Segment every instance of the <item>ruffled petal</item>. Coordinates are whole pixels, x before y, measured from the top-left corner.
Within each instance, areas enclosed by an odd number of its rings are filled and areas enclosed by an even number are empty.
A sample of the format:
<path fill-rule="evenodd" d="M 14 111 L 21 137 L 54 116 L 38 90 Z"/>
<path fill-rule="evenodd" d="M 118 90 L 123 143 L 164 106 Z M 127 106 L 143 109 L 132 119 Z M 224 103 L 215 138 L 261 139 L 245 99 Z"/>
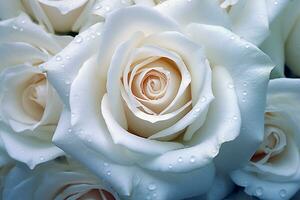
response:
<path fill-rule="evenodd" d="M 240 135 L 233 141 L 227 143 L 222 146 L 221 152 L 217 158 L 217 164 L 220 165 L 220 169 L 234 168 L 242 165 L 248 161 L 262 140 L 264 131 L 264 126 L 263 122 L 267 87 L 270 71 L 274 66 L 268 56 L 267 56 L 255 46 L 241 39 L 233 33 L 221 27 L 204 25 L 191 24 L 187 29 L 194 41 L 205 47 L 208 59 L 211 63 L 211 65 L 220 65 L 225 67 L 232 78 L 233 82 L 228 84 L 228 87 L 234 89 L 238 99 L 243 124 L 242 125 Z M 233 155 L 236 155 L 234 160 L 228 164 L 227 160 Z M 223 50 L 223 45 L 219 44 L 226 44 L 230 51 Z M 256 127 L 256 131 L 253 133 L 253 127 Z M 236 149 L 243 149 L 243 151 L 236 151 Z"/>

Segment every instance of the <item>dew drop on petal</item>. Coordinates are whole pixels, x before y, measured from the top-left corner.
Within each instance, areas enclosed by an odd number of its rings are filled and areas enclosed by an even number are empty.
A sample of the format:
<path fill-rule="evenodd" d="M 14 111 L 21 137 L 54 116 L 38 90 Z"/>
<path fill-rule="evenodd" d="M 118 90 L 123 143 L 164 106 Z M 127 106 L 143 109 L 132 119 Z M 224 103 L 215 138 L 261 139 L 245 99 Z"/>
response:
<path fill-rule="evenodd" d="M 183 158 L 182 157 L 178 157 L 178 161 L 179 163 L 183 162 Z"/>
<path fill-rule="evenodd" d="M 65 84 L 70 85 L 72 83 L 68 80 L 65 80 Z"/>
<path fill-rule="evenodd" d="M 156 185 L 152 183 L 148 185 L 148 190 L 152 191 L 156 190 Z"/>
<path fill-rule="evenodd" d="M 15 30 L 17 30 L 19 28 L 15 25 L 14 25 L 11 27 Z"/>
<path fill-rule="evenodd" d="M 111 176 L 111 171 L 108 171 L 106 172 L 107 176 Z"/>
<path fill-rule="evenodd" d="M 263 192 L 263 188 L 261 187 L 257 187 L 255 191 L 256 196 L 258 196 L 258 197 L 262 196 Z"/>
<path fill-rule="evenodd" d="M 228 86 L 229 89 L 233 89 L 234 87 L 235 86 L 231 83 L 229 83 Z"/>
<path fill-rule="evenodd" d="M 202 102 L 202 103 L 206 101 L 206 97 L 204 96 L 200 98 L 200 102 Z"/>
<path fill-rule="evenodd" d="M 287 195 L 287 191 L 285 189 L 281 189 L 279 192 L 279 196 L 282 198 L 285 198 Z"/>
<path fill-rule="evenodd" d="M 83 40 L 84 39 L 80 36 L 76 36 L 75 39 L 75 43 L 81 43 Z"/>
<path fill-rule="evenodd" d="M 195 156 L 191 156 L 190 158 L 190 162 L 193 163 L 194 163 L 196 159 Z"/>
<path fill-rule="evenodd" d="M 55 59 L 57 62 L 58 60 L 58 62 L 62 60 L 62 57 L 59 55 L 57 55 Z"/>

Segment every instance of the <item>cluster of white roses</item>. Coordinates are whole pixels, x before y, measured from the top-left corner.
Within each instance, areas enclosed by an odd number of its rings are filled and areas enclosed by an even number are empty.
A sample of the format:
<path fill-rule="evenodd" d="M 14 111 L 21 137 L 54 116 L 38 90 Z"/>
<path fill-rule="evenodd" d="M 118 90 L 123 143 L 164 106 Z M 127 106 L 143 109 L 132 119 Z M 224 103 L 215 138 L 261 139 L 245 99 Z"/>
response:
<path fill-rule="evenodd" d="M 296 198 L 300 186 L 300 0 L 0 0 L 0 191 L 2 200 L 116 200 L 120 199 L 137 200 L 220 200 L 225 198 L 235 200 L 257 198 L 275 200 Z"/>

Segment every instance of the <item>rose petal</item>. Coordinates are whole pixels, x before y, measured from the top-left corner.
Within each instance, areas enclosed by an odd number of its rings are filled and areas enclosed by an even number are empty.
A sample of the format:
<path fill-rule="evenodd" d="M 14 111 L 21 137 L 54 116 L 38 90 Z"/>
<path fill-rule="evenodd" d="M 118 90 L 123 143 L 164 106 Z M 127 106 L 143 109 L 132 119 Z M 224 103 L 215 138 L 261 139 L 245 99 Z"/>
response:
<path fill-rule="evenodd" d="M 174 149 L 182 148 L 183 146 L 182 144 L 174 142 L 161 142 L 159 141 L 146 139 L 138 136 L 136 136 L 130 133 L 121 127 L 114 119 L 112 115 L 108 109 L 111 105 L 109 104 L 107 95 L 104 95 L 101 106 L 103 116 L 106 122 L 106 124 L 113 139 L 116 144 L 120 144 L 125 146 L 126 148 L 139 153 L 151 155 L 151 156 L 161 154 Z"/>
<path fill-rule="evenodd" d="M 115 191 L 122 196 L 134 199 L 143 199 L 147 192 L 153 193 L 155 192 L 157 196 L 163 199 L 181 199 L 188 196 L 194 196 L 202 194 L 210 187 L 214 176 L 214 167 L 212 163 L 207 166 L 188 173 L 177 174 L 169 173 L 159 174 L 144 170 L 138 167 L 130 165 L 119 165 L 106 159 L 100 151 L 95 151 L 89 146 L 83 144 L 81 139 L 77 137 L 68 137 L 66 133 L 70 125 L 70 112 L 66 111 L 63 115 L 66 117 L 61 122 L 60 126 L 61 130 L 56 133 L 54 140 L 56 144 L 64 149 L 69 154 L 76 159 L 83 163 L 100 178 L 105 178 L 108 183 L 114 186 Z M 81 151 L 74 151 L 74 145 L 77 149 L 81 149 Z M 187 188 L 183 191 L 178 189 L 178 188 Z M 186 187 L 188 182 L 190 187 Z M 201 180 L 206 179 L 205 183 Z M 110 155 L 110 158 L 115 157 Z M 69 118 L 68 122 L 66 118 Z M 87 163 L 93 163 L 92 165 Z M 195 177 L 199 177 L 196 180 Z"/>
<path fill-rule="evenodd" d="M 29 168 L 32 169 L 37 165 L 53 159 L 59 156 L 64 155 L 64 152 L 48 141 L 44 141 L 37 138 L 31 137 L 26 134 L 19 134 L 14 132 L 3 124 L 1 124 L 1 130 L 0 134 L 7 152 L 13 159 L 26 163 Z M 46 134 L 41 132 L 38 134 Z M 50 133 L 45 133 L 48 134 Z"/>
<path fill-rule="evenodd" d="M 259 44 L 266 38 L 269 33 L 269 25 L 268 12 L 267 8 L 266 1 L 256 0 L 239 0 L 238 3 L 233 6 L 229 13 L 229 16 L 232 22 L 232 28 L 233 32 L 251 42 L 254 44 Z"/>
<path fill-rule="evenodd" d="M 48 79 L 55 88 L 65 105 L 69 106 L 69 96 L 70 86 L 78 72 L 86 60 L 96 55 L 92 52 L 96 52 L 99 44 L 99 37 L 101 34 L 101 24 L 96 24 L 89 29 L 76 36 L 74 40 L 58 54 L 50 60 L 42 65 L 41 66 L 42 69 L 47 72 Z"/>
<path fill-rule="evenodd" d="M 285 199 L 289 199 L 297 192 L 300 187 L 299 183 L 297 181 L 293 182 L 290 181 L 286 182 L 285 181 L 275 182 L 271 180 L 270 181 L 266 180 L 260 178 L 255 175 L 249 174 L 242 171 L 237 170 L 232 173 L 231 176 L 234 182 L 239 185 L 243 187 L 245 187 L 245 191 L 248 195 L 255 196 L 259 198 L 268 199 L 279 199 L 283 198 Z"/>
<path fill-rule="evenodd" d="M 232 83 L 227 83 L 230 88 L 234 87 L 237 96 L 243 122 L 240 135 L 233 141 L 227 143 L 222 146 L 221 154 L 219 154 L 217 162 L 224 171 L 227 167 L 230 168 L 240 166 L 248 162 L 257 147 L 263 139 L 264 128 L 263 123 L 265 100 L 265 95 L 270 72 L 273 66 L 274 66 L 268 56 L 267 56 L 255 46 L 241 39 L 236 35 L 229 31 L 221 27 L 205 25 L 199 25 L 193 24 L 188 27 L 187 30 L 191 35 L 191 37 L 201 45 L 205 46 L 208 59 L 211 63 L 211 65 L 221 65 L 225 67 L 233 79 Z M 223 46 L 219 44 L 226 44 L 232 51 L 224 51 Z M 229 163 L 226 161 L 234 154 L 236 159 Z M 256 127 L 256 131 L 253 133 L 253 127 Z M 243 151 L 236 151 L 236 149 L 243 149 Z"/>
<path fill-rule="evenodd" d="M 204 0 L 200 1 L 196 0 L 168 0 L 156 6 L 155 9 L 168 16 L 175 20 L 182 25 L 185 26 L 192 22 L 196 23 L 205 24 L 219 25 L 225 27 L 230 27 L 230 22 L 228 17 L 219 6 L 218 2 L 209 0 Z"/>
<path fill-rule="evenodd" d="M 18 17 L 6 20 L 0 22 L 0 42 L 25 42 L 38 47 L 42 49 L 44 49 L 53 54 L 54 54 L 61 50 L 63 48 L 56 41 L 53 37 L 53 36 L 47 33 L 39 26 L 38 26 L 32 22 L 28 16 L 24 14 L 20 14 Z"/>
<path fill-rule="evenodd" d="M 20 10 L 22 10 L 22 5 L 21 1 L 17 0 L 9 0 L 11 1 L 4 0 L 0 0 L 0 18 L 2 19 L 6 19 L 14 17 L 20 14 Z"/>
<path fill-rule="evenodd" d="M 85 62 L 85 65 L 80 70 L 72 85 L 70 95 L 70 101 L 71 113 L 69 117 L 67 111 L 63 113 L 59 123 L 71 123 L 72 127 L 67 127 L 58 128 L 54 136 L 54 140 L 61 135 L 64 137 L 69 136 L 65 133 L 70 133 L 65 130 L 71 129 L 71 135 L 79 137 L 82 141 L 83 145 L 87 145 L 98 152 L 102 152 L 102 154 L 112 159 L 122 163 L 129 163 L 133 162 L 129 158 L 133 157 L 133 155 L 121 146 L 117 146 L 114 144 L 101 113 L 101 99 L 105 92 L 105 84 L 103 83 L 104 79 L 100 79 L 98 74 L 94 73 L 93 70 L 97 64 L 97 59 L 93 58 Z M 67 122 L 63 121 L 67 119 Z"/>
<path fill-rule="evenodd" d="M 38 49 L 29 44 L 20 42 L 16 42 L 14 43 L 1 43 L 0 46 L 0 61 L 1 59 L 0 69 L 2 69 L 5 67 L 22 64 L 26 62 L 33 64 L 36 64 L 47 60 L 48 59 L 48 55 L 42 52 Z M 13 51 L 13 56 L 12 54 Z"/>

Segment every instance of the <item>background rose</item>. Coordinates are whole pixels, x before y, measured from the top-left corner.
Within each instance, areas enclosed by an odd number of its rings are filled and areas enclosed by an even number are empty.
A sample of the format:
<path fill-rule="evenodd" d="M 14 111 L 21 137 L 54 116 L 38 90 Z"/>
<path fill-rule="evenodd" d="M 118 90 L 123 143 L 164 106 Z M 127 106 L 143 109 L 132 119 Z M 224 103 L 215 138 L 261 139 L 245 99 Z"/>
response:
<path fill-rule="evenodd" d="M 63 48 L 71 39 L 71 37 L 55 36 L 47 33 L 40 27 L 31 22 L 28 16 L 21 14 L 20 16 L 0 22 L 0 58 L 1 62 L 0 67 L 1 71 L 0 76 L 0 98 L 1 106 L 0 110 L 1 118 L 1 136 L 6 150 L 11 157 L 19 161 L 24 162 L 32 168 L 37 164 L 54 158 L 64 153 L 51 143 L 53 133 L 56 127 L 62 108 L 62 104 L 53 87 L 48 83 L 46 75 L 38 68 L 38 64 L 42 64 Z"/>
<path fill-rule="evenodd" d="M 223 170 L 242 165 L 251 155 L 262 139 L 260 133 L 248 135 L 250 127 L 255 124 L 259 127 L 263 117 L 264 95 L 270 70 L 272 65 L 268 57 L 252 45 L 231 32 L 221 27 L 196 24 L 191 24 L 186 27 L 155 11 L 144 7 L 133 7 L 120 10 L 109 15 L 104 26 L 96 25 L 77 36 L 72 43 L 57 55 L 63 59 L 59 61 L 53 59 L 48 62 L 46 68 L 49 79 L 58 91 L 66 106 L 54 137 L 54 142 L 68 153 L 85 164 L 100 177 L 109 177 L 108 180 L 122 196 L 129 196 L 133 199 L 139 199 L 149 195 L 164 199 L 178 199 L 204 193 L 209 187 L 214 175 L 214 167 L 211 161 L 218 153 L 221 144 L 236 138 L 240 131 L 240 113 L 244 121 L 242 135 L 233 143 L 229 143 L 216 162 Z M 149 101 L 142 105 L 136 100 L 141 91 L 149 98 L 153 95 L 158 99 L 155 90 L 166 96 L 165 105 L 158 104 L 158 108 Z M 227 163 L 232 152 L 242 148 L 246 151 L 238 151 L 235 162 Z M 184 13 L 194 13 L 193 1 L 189 7 L 182 7 Z M 174 94 L 165 95 L 164 90 L 169 81 Z M 175 106 L 171 112 L 161 113 L 170 104 Z M 225 51 L 219 44 L 228 44 L 229 51 Z M 193 22 L 199 22 L 198 16 L 189 16 Z M 66 84 L 66 80 L 73 81 L 72 85 Z M 139 79 L 143 84 L 134 85 Z M 177 190 L 183 186 L 186 190 Z M 63 63 L 65 68 L 58 67 Z M 75 146 L 82 151 L 74 150 Z M 258 131 L 263 130 L 262 124 Z M 141 124 L 148 129 L 142 129 Z M 135 100 L 130 91 L 136 96 Z M 71 58 L 65 59 L 68 54 Z M 187 16 L 182 15 L 182 20 Z"/>
<path fill-rule="evenodd" d="M 45 27 L 48 32 L 55 33 L 64 33 L 72 31 L 78 32 L 83 25 L 87 23 L 90 12 L 92 7 L 96 1 L 94 0 L 75 0 L 77 1 L 69 0 L 61 0 L 57 1 L 45 0 L 0 0 L 0 18 L 5 19 L 17 16 L 20 12 L 24 12 L 31 16 L 35 20 L 41 25 Z"/>
<path fill-rule="evenodd" d="M 261 44 L 269 34 L 269 26 L 276 18 L 281 11 L 287 5 L 288 1 L 282 0 L 271 1 L 267 0 L 205 0 L 201 1 L 193 0 L 168 0 L 157 6 L 157 9 L 163 13 L 168 15 L 178 20 L 179 22 L 187 24 L 193 22 L 197 22 L 202 23 L 207 22 L 214 25 L 220 25 L 227 28 L 241 37 L 257 45 Z M 197 8 L 197 11 L 186 14 L 185 11 L 191 6 Z M 197 17 L 197 21 L 192 21 L 196 19 Z"/>
<path fill-rule="evenodd" d="M 263 199 L 289 199 L 297 192 L 300 186 L 299 182 L 300 176 L 299 172 L 300 168 L 299 141 L 299 120 L 300 116 L 298 103 L 300 98 L 299 88 L 300 84 L 299 80 L 287 79 L 275 79 L 270 82 L 267 99 L 267 103 L 265 115 L 265 129 L 264 140 L 251 159 L 250 163 L 243 169 L 233 172 L 232 177 L 235 183 L 245 188 L 245 192 L 250 195 L 256 196 Z"/>
<path fill-rule="evenodd" d="M 13 199 L 17 200 L 22 199 L 28 199 L 36 200 L 43 199 L 47 200 L 58 199 L 80 199 L 85 200 L 89 199 L 102 200 L 119 200 L 118 196 L 108 187 L 104 185 L 101 181 L 77 164 L 72 162 L 63 160 L 59 162 L 55 161 L 45 164 L 43 164 L 32 170 L 21 164 L 18 165 L 11 170 L 5 179 L 3 195 L 3 199 Z"/>
<path fill-rule="evenodd" d="M 300 42 L 299 38 L 300 30 L 300 13 L 299 9 L 300 3 L 299 1 L 286 1 L 288 4 L 272 24 L 270 28 L 270 35 L 262 45 L 262 50 L 268 54 L 276 64 L 273 74 L 274 77 L 284 77 L 285 67 L 286 66 L 291 70 L 294 75 L 300 76 L 300 65 L 299 56 Z"/>

